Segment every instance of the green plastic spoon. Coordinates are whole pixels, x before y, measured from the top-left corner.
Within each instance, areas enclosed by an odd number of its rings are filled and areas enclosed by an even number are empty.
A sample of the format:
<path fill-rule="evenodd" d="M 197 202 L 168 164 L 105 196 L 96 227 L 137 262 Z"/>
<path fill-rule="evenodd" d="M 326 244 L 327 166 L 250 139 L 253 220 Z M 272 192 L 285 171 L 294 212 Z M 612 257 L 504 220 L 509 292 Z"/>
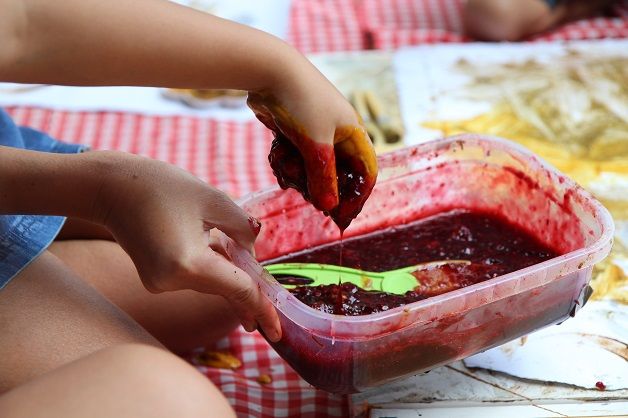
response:
<path fill-rule="evenodd" d="M 283 263 L 264 266 L 266 270 L 275 277 L 278 282 L 289 288 L 302 284 L 310 286 L 338 284 L 340 278 L 340 282 L 350 282 L 366 290 L 376 290 L 396 294 L 403 294 L 417 287 L 419 283 L 417 279 L 412 273 L 426 269 L 436 269 L 448 264 L 472 264 L 467 260 L 442 260 L 438 261 L 428 262 L 385 272 L 372 272 L 332 265 L 313 263 Z M 298 280 L 304 277 L 304 281 Z"/>

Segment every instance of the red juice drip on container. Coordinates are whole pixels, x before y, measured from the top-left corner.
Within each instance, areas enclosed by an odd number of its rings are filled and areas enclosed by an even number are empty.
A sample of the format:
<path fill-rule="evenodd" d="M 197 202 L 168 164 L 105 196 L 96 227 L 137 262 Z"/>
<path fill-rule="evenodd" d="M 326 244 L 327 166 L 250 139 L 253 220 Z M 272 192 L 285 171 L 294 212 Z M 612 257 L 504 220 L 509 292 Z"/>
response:
<path fill-rule="evenodd" d="M 342 288 L 342 278 L 339 273 L 338 282 L 338 296 L 336 304 L 336 308 L 335 310 L 338 314 L 343 315 L 344 313 L 343 309 Z M 339 242 L 339 261 L 338 265 L 343 267 L 343 262 L 342 258 L 343 252 L 343 237 L 344 229 L 339 228 L 340 235 Z"/>
<path fill-rule="evenodd" d="M 343 230 L 340 230 L 339 245 L 339 258 L 338 265 L 342 267 L 343 265 Z M 340 277 L 339 279 L 339 285 L 340 283 Z"/>
<path fill-rule="evenodd" d="M 339 258 L 338 265 L 343 267 L 343 235 L 345 230 L 359 213 L 373 186 L 372 181 L 367 180 L 352 160 L 337 153 L 336 164 L 336 173 L 339 197 L 339 204 L 329 212 L 329 214 L 338 227 L 340 235 L 339 240 Z M 345 314 L 343 306 L 342 291 L 342 277 L 339 276 L 338 287 L 338 299 L 335 311 L 341 315 Z"/>
<path fill-rule="evenodd" d="M 281 132 L 274 130 L 275 135 L 269 156 L 270 165 L 282 189 L 293 188 L 300 192 L 304 198 L 333 219 L 340 232 L 340 246 L 339 265 L 343 266 L 342 253 L 342 235 L 353 219 L 359 214 L 375 183 L 376 168 L 370 167 L 354 155 L 347 152 L 344 148 L 315 142 L 299 129 L 294 129 L 289 132 Z M 339 276 L 337 313 L 343 314 L 342 291 L 341 287 L 342 281 Z M 337 196 L 329 192 L 329 187 L 335 181 L 337 185 Z M 312 175 L 317 181 L 308 181 L 308 174 Z M 303 155 L 312 156 L 308 161 L 304 160 Z M 335 161 L 335 166 L 324 162 Z M 288 136 L 297 139 L 288 140 Z M 312 165 L 312 160 L 318 164 Z"/>

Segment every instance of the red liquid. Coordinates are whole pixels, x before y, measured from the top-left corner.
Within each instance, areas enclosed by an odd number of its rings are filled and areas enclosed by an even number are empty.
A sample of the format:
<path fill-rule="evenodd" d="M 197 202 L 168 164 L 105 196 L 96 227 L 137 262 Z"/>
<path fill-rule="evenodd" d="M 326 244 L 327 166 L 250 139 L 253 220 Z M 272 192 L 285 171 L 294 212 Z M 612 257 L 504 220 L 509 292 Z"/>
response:
<path fill-rule="evenodd" d="M 343 293 L 342 282 L 339 274 L 338 281 L 338 289 L 334 311 L 337 312 L 343 312 Z M 339 246 L 340 246 L 339 253 L 339 258 L 338 265 L 343 267 L 343 232 L 341 229 L 340 233 Z"/>
<path fill-rule="evenodd" d="M 331 178 L 329 168 L 324 166 L 326 161 L 332 160 L 326 154 L 335 150 L 331 147 L 325 147 L 305 137 L 302 143 L 308 150 L 308 154 L 317 155 L 318 162 L 324 168 L 315 182 L 307 181 L 306 163 L 297 147 L 281 134 L 276 133 L 272 145 L 269 157 L 270 164 L 281 188 L 293 188 L 300 192 L 306 201 L 310 201 L 319 209 L 332 206 L 328 200 L 333 200 L 332 195 L 318 202 L 312 201 L 311 188 L 316 187 L 336 181 L 338 188 L 338 205 L 329 210 L 323 212 L 331 217 L 338 227 L 340 232 L 340 239 L 338 255 L 338 265 L 343 265 L 342 248 L 342 234 L 351 222 L 360 212 L 373 187 L 373 182 L 368 182 L 362 175 L 358 174 L 359 170 L 350 159 L 340 153 L 335 155 L 336 167 L 336 179 Z M 342 287 L 338 287 L 335 296 L 336 311 L 343 311 L 343 296 Z"/>
<path fill-rule="evenodd" d="M 288 332 L 296 327 L 287 317 L 280 316 L 284 333 L 281 341 L 271 344 L 305 380 L 322 389 L 337 393 L 352 393 L 414 371 L 419 372 L 471 354 L 490 343 L 500 344 L 545 324 L 560 321 L 573 307 L 573 299 L 566 296 L 583 285 L 587 275 L 584 271 L 561 277 L 531 292 L 514 295 L 487 303 L 483 309 L 457 312 L 443 317 L 425 318 L 421 333 L 405 322 L 403 315 L 389 325 L 395 336 L 382 345 L 382 337 L 366 335 L 364 341 L 345 339 L 342 334 L 318 335 L 314 333 Z M 462 269 L 452 287 L 462 287 L 535 264 L 556 256 L 556 252 L 542 245 L 533 237 L 497 216 L 463 211 L 453 211 L 406 225 L 344 240 L 343 261 L 345 265 L 370 270 L 383 271 L 427 261 L 447 259 L 466 259 L 473 262 L 468 270 Z M 425 286 L 403 295 L 364 291 L 351 284 L 344 284 L 343 315 L 358 315 L 390 309 L 394 306 L 411 302 L 443 291 L 442 287 L 426 281 Z M 292 292 L 308 305 L 328 312 L 334 312 L 338 285 L 314 287 L 301 286 Z M 332 243 L 268 262 L 288 261 L 333 263 L 337 261 L 339 245 Z M 453 290 L 450 283 L 445 283 L 446 291 Z M 401 329 L 395 331 L 396 322 Z"/>
<path fill-rule="evenodd" d="M 386 271 L 430 261 L 445 260 L 470 260 L 471 265 L 449 264 L 436 271 L 419 271 L 416 275 L 418 280 L 416 288 L 403 295 L 364 290 L 350 283 L 312 287 L 300 285 L 291 291 L 298 299 L 310 306 L 325 312 L 346 315 L 363 315 L 383 311 L 477 283 L 533 265 L 556 256 L 555 252 L 544 246 L 527 233 L 495 216 L 465 211 L 453 211 L 416 222 L 319 247 L 278 259 L 271 262 L 308 262 L 335 264 L 342 251 L 342 265 L 369 271 Z"/>

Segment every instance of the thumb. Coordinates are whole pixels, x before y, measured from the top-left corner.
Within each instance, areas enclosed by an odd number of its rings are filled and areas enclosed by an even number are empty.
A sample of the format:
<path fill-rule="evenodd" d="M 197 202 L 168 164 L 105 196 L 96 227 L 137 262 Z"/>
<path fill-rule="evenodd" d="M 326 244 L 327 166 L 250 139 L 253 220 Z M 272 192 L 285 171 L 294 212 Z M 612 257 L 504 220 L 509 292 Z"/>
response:
<path fill-rule="evenodd" d="M 250 252 L 253 253 L 254 243 L 261 228 L 261 222 L 254 217 L 248 214 L 225 194 L 220 192 L 217 197 L 213 199 L 210 205 L 208 205 L 203 223 L 206 231 L 216 228 L 220 230 Z"/>

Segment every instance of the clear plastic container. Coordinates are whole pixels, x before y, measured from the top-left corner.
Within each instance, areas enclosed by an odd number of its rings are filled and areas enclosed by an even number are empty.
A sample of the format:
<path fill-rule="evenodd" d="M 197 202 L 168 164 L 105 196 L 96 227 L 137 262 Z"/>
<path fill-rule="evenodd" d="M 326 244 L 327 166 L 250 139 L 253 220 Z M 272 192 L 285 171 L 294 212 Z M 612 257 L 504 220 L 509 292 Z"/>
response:
<path fill-rule="evenodd" d="M 472 135 L 461 135 L 401 150 L 381 157 L 378 181 L 362 212 L 345 232 L 345 237 L 355 236 L 396 225 L 403 224 L 456 208 L 476 209 L 500 214 L 563 255 L 500 277 L 384 312 L 364 316 L 348 317 L 329 314 L 313 309 L 300 302 L 258 266 L 234 253 L 236 263 L 247 264 L 245 268 L 258 279 L 262 290 L 276 306 L 281 320 L 283 336 L 273 347 L 303 378 L 316 387 L 335 393 L 353 393 L 401 377 L 426 371 L 498 345 L 569 317 L 586 301 L 593 264 L 603 259 L 610 252 L 614 226 L 608 211 L 588 193 L 522 147 L 501 139 Z M 263 261 L 340 239 L 337 227 L 292 190 L 273 188 L 246 197 L 240 203 L 244 209 L 261 220 L 263 225 L 256 247 L 257 259 Z"/>

